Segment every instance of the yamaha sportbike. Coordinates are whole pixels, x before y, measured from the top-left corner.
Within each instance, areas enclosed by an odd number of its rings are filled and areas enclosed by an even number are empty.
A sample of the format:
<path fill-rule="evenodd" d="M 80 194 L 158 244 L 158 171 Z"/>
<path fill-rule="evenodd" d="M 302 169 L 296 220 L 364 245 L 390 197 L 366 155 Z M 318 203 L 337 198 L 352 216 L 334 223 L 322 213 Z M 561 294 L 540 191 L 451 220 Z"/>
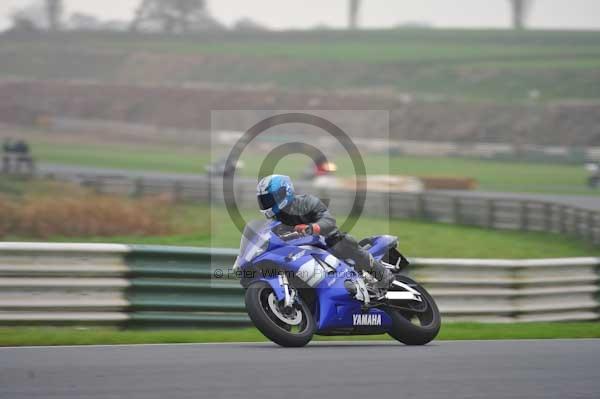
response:
<path fill-rule="evenodd" d="M 393 272 L 397 278 L 386 292 L 377 288 L 376 280 L 369 273 L 356 271 L 351 265 L 351 261 L 337 258 L 329 252 L 323 236 L 300 235 L 290 227 L 275 221 L 255 221 L 248 224 L 244 230 L 239 253 L 234 269 L 245 290 L 245 304 L 249 317 L 261 333 L 277 344 L 288 347 L 298 347 L 306 345 L 314 335 L 348 335 L 387 334 L 406 345 L 424 345 L 437 337 L 441 324 L 440 314 L 435 302 L 428 292 L 413 280 L 401 273 L 409 262 L 397 250 L 397 238 L 389 235 L 374 236 L 361 241 L 360 245 Z"/>

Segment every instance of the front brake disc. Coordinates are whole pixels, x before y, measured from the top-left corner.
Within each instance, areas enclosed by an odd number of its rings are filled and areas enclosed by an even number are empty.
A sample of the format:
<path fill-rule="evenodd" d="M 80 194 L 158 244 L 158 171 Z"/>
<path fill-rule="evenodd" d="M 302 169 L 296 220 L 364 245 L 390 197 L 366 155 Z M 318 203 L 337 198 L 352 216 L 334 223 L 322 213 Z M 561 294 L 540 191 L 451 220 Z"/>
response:
<path fill-rule="evenodd" d="M 268 303 L 271 310 L 276 317 L 286 324 L 295 326 L 300 324 L 302 321 L 302 313 L 296 309 L 294 309 L 292 314 L 287 315 L 282 312 L 274 293 L 271 293 L 268 298 Z"/>

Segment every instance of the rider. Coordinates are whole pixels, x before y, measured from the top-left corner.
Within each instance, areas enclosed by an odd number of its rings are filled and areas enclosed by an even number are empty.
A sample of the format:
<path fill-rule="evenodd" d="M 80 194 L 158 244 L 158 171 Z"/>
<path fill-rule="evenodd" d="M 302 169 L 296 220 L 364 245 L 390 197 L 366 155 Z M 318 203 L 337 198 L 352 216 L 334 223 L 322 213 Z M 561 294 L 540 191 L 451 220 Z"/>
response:
<path fill-rule="evenodd" d="M 339 258 L 352 261 L 354 268 L 360 271 L 367 271 L 377 279 L 379 288 L 387 289 L 394 279 L 394 275 L 382 263 L 378 261 L 367 251 L 363 249 L 353 237 L 338 230 L 335 219 L 320 199 L 310 194 L 295 195 L 294 188 L 291 180 L 288 176 L 280 175 L 271 175 L 261 179 L 257 186 L 257 193 L 258 203 L 262 213 L 268 218 L 278 220 L 284 224 L 292 227 L 299 233 L 309 235 L 315 234 L 324 236 L 325 240 L 333 255 Z"/>

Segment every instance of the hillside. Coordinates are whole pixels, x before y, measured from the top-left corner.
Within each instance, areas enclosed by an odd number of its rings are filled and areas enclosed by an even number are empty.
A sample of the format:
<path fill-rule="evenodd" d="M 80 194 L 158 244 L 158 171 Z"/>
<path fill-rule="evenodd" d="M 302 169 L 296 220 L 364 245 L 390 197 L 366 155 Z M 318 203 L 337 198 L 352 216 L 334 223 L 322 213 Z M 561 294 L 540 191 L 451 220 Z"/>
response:
<path fill-rule="evenodd" d="M 408 102 L 391 95 L 344 94 L 335 92 L 263 89 L 246 90 L 230 88 L 188 88 L 53 82 L 0 82 L 0 122 L 25 125 L 42 125 L 46 117 L 68 117 L 78 119 L 98 119 L 194 130 L 210 130 L 211 110 L 252 109 L 258 114 L 264 109 L 321 109 L 362 110 L 377 109 L 389 111 L 390 135 L 392 139 L 408 139 L 436 141 L 524 143 L 534 144 L 576 146 L 600 146 L 600 103 L 575 103 L 530 105 L 479 103 L 460 101 L 420 101 Z M 383 129 L 372 129 L 379 121 L 366 118 L 364 113 L 357 112 L 347 123 L 352 124 L 354 132 L 361 132 L 358 137 L 365 137 Z M 223 122 L 222 128 L 234 130 L 247 130 L 248 120 L 232 119 Z"/>
<path fill-rule="evenodd" d="M 527 101 L 532 93 L 539 94 L 539 101 L 573 99 L 600 99 L 600 32 L 532 32 L 445 30 L 390 30 L 384 31 L 342 32 L 338 31 L 240 33 L 230 32 L 183 37 L 163 36 L 134 36 L 122 34 L 65 33 L 52 36 L 23 36 L 5 35 L 0 38 L 0 78 L 80 79 L 133 84 L 174 84 L 206 82 L 233 84 L 266 85 L 283 88 L 358 89 L 382 89 L 405 93 L 424 99 L 454 98 L 511 102 Z"/>

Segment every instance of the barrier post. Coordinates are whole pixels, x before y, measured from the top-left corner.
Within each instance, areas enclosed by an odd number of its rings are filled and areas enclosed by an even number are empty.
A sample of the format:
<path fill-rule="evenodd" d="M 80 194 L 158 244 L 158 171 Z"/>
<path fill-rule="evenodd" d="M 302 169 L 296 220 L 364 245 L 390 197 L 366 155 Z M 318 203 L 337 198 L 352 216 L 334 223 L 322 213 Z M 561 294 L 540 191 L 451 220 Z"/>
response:
<path fill-rule="evenodd" d="M 494 227 L 495 221 L 495 203 L 493 199 L 488 199 L 486 202 L 486 213 L 487 227 L 490 228 L 490 229 Z"/>
<path fill-rule="evenodd" d="M 520 230 L 525 231 L 529 230 L 528 229 L 528 210 L 529 212 L 528 205 L 529 205 L 527 201 L 521 201 L 520 204 L 520 213 L 519 217 L 520 223 Z"/>
<path fill-rule="evenodd" d="M 142 178 L 136 178 L 134 182 L 134 190 L 132 194 L 133 197 L 139 197 L 143 196 L 144 190 L 144 182 Z"/>
<path fill-rule="evenodd" d="M 460 198 L 458 197 L 452 197 L 452 219 L 454 223 L 459 224 L 460 224 L 462 219 L 461 214 L 461 207 Z"/>
<path fill-rule="evenodd" d="M 424 196 L 423 194 L 418 194 L 416 197 L 416 208 L 417 218 L 424 219 L 426 219 L 426 206 Z"/>
<path fill-rule="evenodd" d="M 552 232 L 553 230 L 553 222 L 552 218 L 553 216 L 552 211 L 552 207 L 550 203 L 544 203 L 544 227 L 546 232 Z"/>

